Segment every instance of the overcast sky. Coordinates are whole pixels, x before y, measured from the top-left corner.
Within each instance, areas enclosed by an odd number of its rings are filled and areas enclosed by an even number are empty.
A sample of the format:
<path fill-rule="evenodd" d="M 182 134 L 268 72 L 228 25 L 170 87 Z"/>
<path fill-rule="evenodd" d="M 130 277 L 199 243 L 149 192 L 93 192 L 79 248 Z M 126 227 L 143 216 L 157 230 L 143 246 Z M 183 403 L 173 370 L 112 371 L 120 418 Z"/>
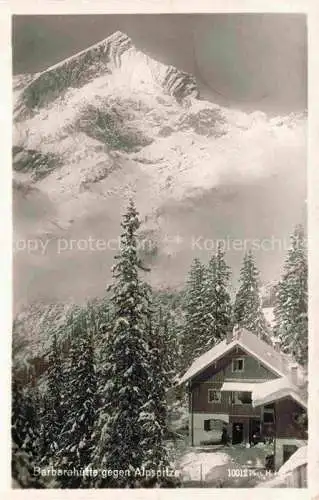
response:
<path fill-rule="evenodd" d="M 270 14 L 238 14 L 178 15 L 105 15 L 31 16 L 13 16 L 13 74 L 38 72 L 108 36 L 116 30 L 120 30 L 128 34 L 138 48 L 160 61 L 177 66 L 181 69 L 195 74 L 202 96 L 222 104 L 245 108 L 260 109 L 274 113 L 281 112 L 300 111 L 306 109 L 307 89 L 307 44 L 306 15 Z"/>

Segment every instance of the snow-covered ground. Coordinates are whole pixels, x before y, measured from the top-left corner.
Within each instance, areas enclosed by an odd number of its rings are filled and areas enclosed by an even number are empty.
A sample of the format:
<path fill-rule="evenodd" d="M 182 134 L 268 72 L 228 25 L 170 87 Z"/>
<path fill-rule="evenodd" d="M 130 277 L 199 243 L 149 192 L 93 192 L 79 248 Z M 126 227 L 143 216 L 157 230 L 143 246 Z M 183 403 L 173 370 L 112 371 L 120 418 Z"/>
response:
<path fill-rule="evenodd" d="M 183 481 L 204 481 L 208 479 L 211 473 L 216 467 L 225 466 L 226 464 L 230 464 L 230 458 L 225 452 L 199 452 L 195 450 L 193 451 L 188 451 L 182 458 L 177 467 L 180 471 L 181 477 Z"/>
<path fill-rule="evenodd" d="M 306 466 L 308 458 L 308 446 L 302 446 L 285 462 L 279 470 L 274 477 L 267 481 L 263 481 L 258 484 L 257 487 L 261 488 L 279 488 L 296 487 L 296 481 L 294 481 L 294 475 L 297 469 L 303 466 Z M 306 487 L 306 484 L 303 484 L 302 487 Z M 306 478 L 304 476 L 304 482 L 306 482 Z"/>
<path fill-rule="evenodd" d="M 218 446 L 202 448 L 198 447 L 194 448 L 186 448 L 176 460 L 175 467 L 179 472 L 181 479 L 185 485 L 192 483 L 200 485 L 220 487 L 249 487 L 254 486 L 260 481 L 262 477 L 270 477 L 264 468 L 265 460 L 266 456 L 272 453 L 273 449 L 271 445 L 263 445 L 261 444 L 251 448 L 246 448 L 241 445 L 225 447 L 220 445 Z"/>
<path fill-rule="evenodd" d="M 170 412 L 170 426 L 172 430 L 177 430 L 181 428 L 185 428 L 188 424 L 189 420 L 189 413 L 188 402 L 185 396 L 183 401 L 179 400 L 175 400 L 170 403 L 169 414 Z"/>

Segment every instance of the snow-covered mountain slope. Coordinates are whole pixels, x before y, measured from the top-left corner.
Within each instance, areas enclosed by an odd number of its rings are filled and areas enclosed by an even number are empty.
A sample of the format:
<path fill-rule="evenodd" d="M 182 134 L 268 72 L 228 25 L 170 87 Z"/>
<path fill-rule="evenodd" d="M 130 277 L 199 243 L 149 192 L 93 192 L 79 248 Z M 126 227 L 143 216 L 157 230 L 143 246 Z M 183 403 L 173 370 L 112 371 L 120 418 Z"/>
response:
<path fill-rule="evenodd" d="M 75 304 L 71 302 L 64 302 L 46 303 L 42 301 L 36 303 L 30 304 L 26 307 L 21 309 L 14 319 L 13 326 L 13 342 L 12 357 L 14 366 L 19 369 L 30 368 L 30 363 L 40 359 L 47 355 L 51 348 L 52 344 L 52 337 L 54 334 L 61 345 L 67 342 L 75 321 L 79 314 L 87 313 L 87 318 L 90 318 L 90 328 L 94 329 L 96 336 L 96 343 L 100 342 L 98 332 L 103 332 L 103 341 L 107 335 L 108 317 L 108 304 L 106 298 L 92 300 L 89 304 Z M 43 369 L 39 365 L 38 370 L 42 373 Z"/>
<path fill-rule="evenodd" d="M 256 226 L 259 232 L 260 220 L 267 211 L 269 220 L 289 203 L 291 215 L 278 215 L 277 229 L 290 231 L 304 201 L 305 143 L 305 115 L 295 115 L 270 118 L 258 111 L 249 114 L 236 110 L 228 109 L 200 99 L 194 78 L 176 68 L 163 65 L 138 50 L 124 33 L 116 32 L 105 40 L 36 75 L 18 78 L 16 84 L 17 93 L 14 114 L 14 142 L 13 153 L 15 229 L 18 238 L 84 238 L 89 234 L 95 237 L 114 237 L 118 234 L 119 215 L 129 196 L 134 194 L 144 222 L 142 230 L 155 241 L 157 269 L 154 274 L 157 281 L 180 281 L 180 276 L 173 278 L 167 259 L 179 254 L 181 275 L 189 263 L 191 249 L 190 240 L 195 233 L 213 238 L 227 235 L 243 237 Z M 71 253 L 57 255 L 56 249 L 42 256 L 18 253 L 16 284 L 19 295 L 33 294 L 31 289 L 38 287 L 36 295 L 50 294 L 47 285 L 48 281 L 58 288 L 57 281 L 72 280 L 64 269 L 83 266 L 83 281 L 74 287 L 86 293 L 100 278 L 101 261 L 110 263 L 111 257 L 79 254 L 70 264 Z M 178 245 L 167 234 L 176 235 L 184 230 L 183 243 Z M 30 267 L 37 270 L 37 280 L 31 274 Z M 268 219 L 266 234 L 273 225 Z M 254 221 L 242 221 L 249 215 Z M 273 197 L 271 209 L 266 205 Z M 161 254 L 166 260 L 161 265 Z"/>
<path fill-rule="evenodd" d="M 66 92 L 71 88 L 81 88 L 94 79 L 110 75 L 115 78 L 111 84 L 124 84 L 124 86 L 144 86 L 148 84 L 156 84 L 178 99 L 182 98 L 188 95 L 197 95 L 196 81 L 193 77 L 173 67 L 158 63 L 135 49 L 130 38 L 122 32 L 115 32 L 113 35 L 91 47 L 49 68 L 36 76 L 24 90 L 22 99 L 16 109 L 17 117 L 34 112 L 36 108 L 42 107 L 60 97 L 62 92 Z"/>

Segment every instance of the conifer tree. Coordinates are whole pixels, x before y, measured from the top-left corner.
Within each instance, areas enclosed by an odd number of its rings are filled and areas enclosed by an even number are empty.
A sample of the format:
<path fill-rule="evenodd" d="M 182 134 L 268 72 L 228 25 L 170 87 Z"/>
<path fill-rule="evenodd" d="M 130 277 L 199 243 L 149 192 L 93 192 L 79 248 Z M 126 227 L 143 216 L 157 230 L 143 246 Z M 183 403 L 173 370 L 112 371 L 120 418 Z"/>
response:
<path fill-rule="evenodd" d="M 19 486 L 25 488 L 29 487 L 38 488 L 43 488 L 44 486 L 39 478 L 34 475 L 34 467 L 39 466 L 40 458 L 39 452 L 40 444 L 39 423 L 37 403 L 33 393 L 33 388 L 28 386 L 24 387 L 19 379 L 13 374 L 11 419 L 12 425 L 11 429 L 12 441 L 12 476 Z"/>
<path fill-rule="evenodd" d="M 167 390 L 171 381 L 169 374 L 167 347 L 166 340 L 168 340 L 167 329 L 160 310 L 158 319 L 155 315 L 151 316 L 148 327 L 149 362 L 151 379 L 149 384 L 149 393 L 146 401 L 139 416 L 139 424 L 141 428 L 143 436 L 141 446 L 145 451 L 143 466 L 149 470 L 157 470 L 165 467 L 169 465 L 167 448 L 165 442 L 167 435 L 167 403 L 166 396 Z M 158 484 L 161 480 L 154 477 L 141 482 L 142 485 Z"/>
<path fill-rule="evenodd" d="M 204 267 L 197 257 L 195 258 L 192 263 L 187 281 L 185 295 L 185 302 L 184 306 L 185 310 L 185 316 L 184 329 L 181 342 L 182 344 L 182 354 L 183 368 L 187 369 L 194 359 L 202 353 L 204 349 L 207 325 L 207 319 L 204 313 L 203 292 L 204 294 Z"/>
<path fill-rule="evenodd" d="M 225 260 L 225 253 L 219 244 L 216 253 L 209 261 L 205 274 L 205 278 L 203 298 L 204 304 L 204 312 L 207 323 L 205 349 L 207 350 L 225 338 L 228 331 L 232 328 L 231 321 L 232 306 L 231 305 L 231 298 L 228 290 L 230 278 L 230 269 Z"/>
<path fill-rule="evenodd" d="M 252 252 L 248 251 L 245 255 L 240 273 L 240 284 L 239 289 L 236 295 L 234 307 L 234 324 L 247 329 L 250 332 L 255 334 L 262 339 L 269 342 L 267 328 L 267 324 L 262 310 L 261 299 L 259 289 L 259 273 L 255 264 Z"/>
<path fill-rule="evenodd" d="M 56 455 L 58 464 L 63 468 L 82 470 L 90 465 L 95 444 L 93 434 L 94 425 L 96 414 L 96 401 L 97 383 L 95 370 L 93 330 L 89 328 L 85 312 L 82 312 L 75 320 L 69 350 L 69 362 L 64 373 L 66 396 L 68 408 L 65 414 L 65 421 L 61 432 L 59 449 Z M 81 487 L 87 487 L 85 480 L 82 476 L 72 475 L 74 476 L 62 476 L 61 481 L 62 487 L 74 488 Z"/>
<path fill-rule="evenodd" d="M 144 467 L 155 472 L 170 466 L 170 454 L 166 442 L 169 435 L 168 422 L 168 394 L 173 385 L 176 372 L 176 347 L 174 334 L 169 315 L 165 314 L 161 309 L 155 310 L 149 325 L 149 331 L 150 339 L 149 343 L 152 380 L 150 387 L 149 397 L 143 409 L 146 413 L 142 412 L 140 419 L 141 425 L 144 426 L 145 436 L 144 447 L 146 451 Z M 159 476 L 154 476 L 141 482 L 141 486 L 149 487 L 151 486 L 175 488 L 180 486 L 180 482 L 176 477 Z"/>
<path fill-rule="evenodd" d="M 48 385 L 47 396 L 45 401 L 47 412 L 47 417 L 43 416 L 43 421 L 46 428 L 46 432 L 50 437 L 50 443 L 46 459 L 49 461 L 54 460 L 56 453 L 59 449 L 59 442 L 63 425 L 64 426 L 67 407 L 67 402 L 65 399 L 65 384 L 64 367 L 61 349 L 58 343 L 56 334 L 54 334 L 48 358 L 48 371 L 47 375 Z"/>
<path fill-rule="evenodd" d="M 38 393 L 38 407 L 39 429 L 40 440 L 39 443 L 39 454 L 40 460 L 39 465 L 48 465 L 51 459 L 52 455 L 52 450 L 51 446 L 52 442 L 51 429 L 51 420 L 52 414 L 51 409 L 52 407 L 48 393 Z"/>
<path fill-rule="evenodd" d="M 284 272 L 276 290 L 275 319 L 275 333 L 281 341 L 281 347 L 283 351 L 290 354 L 299 362 L 304 365 L 307 363 L 308 351 L 308 316 L 307 312 L 308 290 L 308 271 L 306 245 L 303 227 L 299 225 L 295 229 L 291 237 L 291 247 L 288 253 L 284 267 Z"/>
<path fill-rule="evenodd" d="M 134 203 L 131 200 L 121 224 L 122 230 L 120 251 L 116 258 L 116 263 L 113 269 L 113 282 L 110 288 L 112 295 L 111 299 L 113 307 L 113 328 L 108 338 L 108 360 L 105 368 L 107 379 L 104 386 L 103 407 L 100 412 L 99 433 L 99 441 L 95 455 L 95 466 L 103 468 L 106 464 L 109 469 L 117 470 L 121 469 L 133 471 L 131 476 L 117 479 L 111 477 L 96 483 L 100 487 L 111 487 L 136 486 L 134 471 L 142 466 L 147 458 L 147 443 L 150 420 L 157 420 L 152 411 L 143 420 L 143 425 L 141 425 L 141 415 L 149 401 L 149 394 L 153 381 L 153 377 L 148 340 L 147 327 L 151 313 L 147 290 L 139 276 L 139 270 L 143 267 L 138 256 L 137 233 L 140 224 Z"/>
<path fill-rule="evenodd" d="M 180 372 L 181 367 L 180 362 L 181 353 L 180 350 L 180 338 L 183 325 L 178 322 L 178 318 L 176 317 L 176 313 L 170 305 L 170 301 L 166 305 L 159 297 L 155 295 L 155 299 L 153 295 L 153 327 L 154 331 L 159 331 L 163 340 L 163 360 L 165 360 L 165 372 L 168 378 L 167 387 L 173 384 L 174 380 Z"/>
<path fill-rule="evenodd" d="M 180 337 L 181 325 L 178 324 L 177 319 L 171 314 L 163 318 L 164 342 L 164 347 L 166 363 L 166 371 L 168 379 L 168 387 L 171 387 L 176 379 L 176 378 L 180 372 L 181 362 L 181 354 Z"/>

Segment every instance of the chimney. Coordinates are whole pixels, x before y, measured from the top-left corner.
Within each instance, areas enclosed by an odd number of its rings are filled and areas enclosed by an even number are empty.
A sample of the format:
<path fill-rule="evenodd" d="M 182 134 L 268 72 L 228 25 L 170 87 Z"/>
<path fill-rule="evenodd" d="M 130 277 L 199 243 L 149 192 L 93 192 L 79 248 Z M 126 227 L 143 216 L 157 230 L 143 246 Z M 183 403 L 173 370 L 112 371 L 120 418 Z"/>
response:
<path fill-rule="evenodd" d="M 278 352 L 280 352 L 280 348 L 281 342 L 278 338 L 274 338 L 273 341 L 273 345 L 274 349 Z"/>
<path fill-rule="evenodd" d="M 232 342 L 233 338 L 233 333 L 230 329 L 230 331 L 227 331 L 226 336 L 226 343 L 228 344 Z"/>
<path fill-rule="evenodd" d="M 294 364 L 290 365 L 290 375 L 291 381 L 294 385 L 298 385 L 299 380 L 298 379 L 298 366 L 297 364 Z"/>
<path fill-rule="evenodd" d="M 236 324 L 233 329 L 232 336 L 233 334 L 233 340 L 239 340 L 241 332 L 241 330 L 238 324 Z"/>
<path fill-rule="evenodd" d="M 226 343 L 228 344 L 234 340 L 238 340 L 240 335 L 240 329 L 238 325 L 235 325 L 232 331 L 228 331 L 226 335 Z"/>

